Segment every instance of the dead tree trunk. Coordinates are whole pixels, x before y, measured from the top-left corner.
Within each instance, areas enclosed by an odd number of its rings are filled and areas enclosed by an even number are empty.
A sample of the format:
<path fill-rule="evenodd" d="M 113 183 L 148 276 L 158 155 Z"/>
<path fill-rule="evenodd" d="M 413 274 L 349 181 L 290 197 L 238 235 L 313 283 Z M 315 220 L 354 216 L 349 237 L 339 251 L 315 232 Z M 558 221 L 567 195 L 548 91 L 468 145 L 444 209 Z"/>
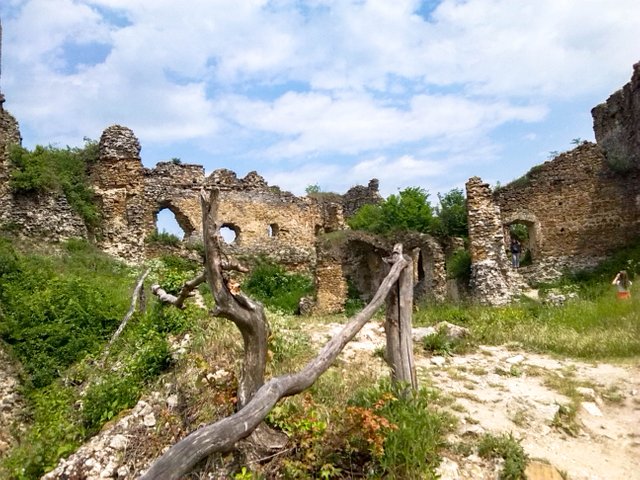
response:
<path fill-rule="evenodd" d="M 205 274 L 216 304 L 213 314 L 228 319 L 234 323 L 240 331 L 243 339 L 244 347 L 244 356 L 238 391 L 238 408 L 242 409 L 251 399 L 254 393 L 263 385 L 267 354 L 269 329 L 263 306 L 242 294 L 232 282 L 223 274 L 223 270 L 234 270 L 247 271 L 240 265 L 223 260 L 221 254 L 221 239 L 219 232 L 221 225 L 218 221 L 217 216 L 219 200 L 219 193 L 218 189 L 213 189 L 208 199 L 206 192 L 202 192 L 201 199 L 203 218 L 203 230 L 205 250 Z"/>
<path fill-rule="evenodd" d="M 258 389 L 238 412 L 215 423 L 201 428 L 190 434 L 172 447 L 142 476 L 140 480 L 177 480 L 192 469 L 200 460 L 214 453 L 230 451 L 239 440 L 248 436 L 263 420 L 280 399 L 302 392 L 311 386 L 331 365 L 346 345 L 383 304 L 389 292 L 396 283 L 399 276 L 408 264 L 407 260 L 401 255 L 394 254 L 391 261 L 393 266 L 369 304 L 343 327 L 300 372 L 273 378 Z M 216 260 L 215 243 L 209 241 L 213 224 L 210 220 L 215 218 L 216 193 L 212 193 L 211 202 L 208 202 L 205 217 L 210 216 L 205 225 L 205 240 L 208 263 Z M 232 296 L 227 290 L 223 279 L 214 272 L 209 271 L 213 269 L 208 264 L 207 272 L 213 290 L 224 296 Z M 229 309 L 229 315 L 236 310 Z"/>
<path fill-rule="evenodd" d="M 387 306 L 385 326 L 386 338 L 386 360 L 391 369 L 392 382 L 397 383 L 404 383 L 410 385 L 413 389 L 417 389 L 417 380 L 413 355 L 412 334 L 412 326 L 411 322 L 413 305 L 413 269 L 411 260 L 405 256 L 408 265 L 401 273 L 397 284 L 391 290 L 387 299 Z M 393 250 L 395 256 L 402 256 L 402 245 L 396 244 Z"/>

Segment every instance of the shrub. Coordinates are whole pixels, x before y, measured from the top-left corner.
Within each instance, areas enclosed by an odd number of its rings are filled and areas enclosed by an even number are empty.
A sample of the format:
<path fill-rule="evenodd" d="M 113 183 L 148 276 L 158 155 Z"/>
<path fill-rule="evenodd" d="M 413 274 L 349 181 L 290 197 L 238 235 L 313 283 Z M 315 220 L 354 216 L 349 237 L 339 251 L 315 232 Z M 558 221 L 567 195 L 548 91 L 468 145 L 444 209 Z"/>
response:
<path fill-rule="evenodd" d="M 0 302 L 2 309 L 3 320 L 0 324 L 0 338 L 7 342 L 23 365 L 33 386 L 37 388 L 48 385 L 70 365 L 87 355 L 98 351 L 103 342 L 117 326 L 128 305 L 128 281 L 121 282 L 127 271 L 116 262 L 90 252 L 63 254 L 59 257 L 21 256 L 14 253 L 9 255 L 13 260 L 13 270 L 0 278 Z M 2 252 L 11 251 L 5 242 Z"/>
<path fill-rule="evenodd" d="M 16 447 L 5 457 L 0 465 L 0 477 L 23 480 L 41 478 L 44 473 L 54 468 L 57 464 L 60 457 L 68 455 L 75 451 L 85 437 L 85 431 L 74 404 L 76 399 L 72 388 L 62 386 L 55 383 L 45 388 L 30 394 L 31 411 L 33 426 L 21 435 L 21 443 Z"/>
<path fill-rule="evenodd" d="M 496 436 L 489 434 L 485 434 L 481 439 L 478 445 L 478 453 L 481 457 L 488 458 L 501 458 L 505 460 L 500 475 L 500 480 L 525 480 L 525 471 L 528 459 L 521 444 L 510 434 L 506 435 Z"/>
<path fill-rule="evenodd" d="M 311 278 L 305 275 L 286 272 L 283 267 L 265 259 L 260 259 L 243 284 L 243 289 L 251 296 L 262 302 L 269 307 L 281 310 L 286 313 L 295 313 L 301 297 L 313 294 L 313 282 Z"/>
<path fill-rule="evenodd" d="M 464 249 L 457 249 L 446 261 L 446 265 L 447 277 L 460 280 L 467 284 L 469 283 L 471 275 L 471 257 L 469 252 Z"/>
<path fill-rule="evenodd" d="M 382 234 L 397 231 L 408 230 L 426 233 L 431 232 L 433 225 L 433 210 L 428 201 L 429 194 L 424 189 L 416 187 L 408 187 L 395 195 L 391 195 L 385 200 L 377 205 L 367 204 L 361 207 L 348 221 L 349 226 L 355 230 L 364 230 Z"/>
<path fill-rule="evenodd" d="M 416 392 L 393 386 L 386 381 L 355 396 L 354 403 L 372 411 L 386 420 L 390 426 L 383 431 L 384 442 L 381 450 L 376 451 L 374 470 L 384 478 L 418 478 L 437 479 L 434 470 L 440 463 L 438 451 L 444 444 L 444 435 L 453 427 L 453 419 L 443 414 L 432 411 L 429 406 L 435 398 L 433 391 L 422 388 Z"/>
<path fill-rule="evenodd" d="M 9 157 L 11 165 L 10 172 L 10 184 L 14 192 L 25 193 L 62 192 L 71 206 L 83 219 L 89 228 L 97 227 L 100 222 L 99 210 L 94 200 L 94 193 L 88 179 L 88 168 L 98 159 L 98 142 L 85 138 L 85 146 L 81 148 L 73 148 L 67 147 L 63 149 L 51 146 L 44 147 L 39 145 L 31 152 L 17 144 L 11 148 Z"/>
<path fill-rule="evenodd" d="M 146 237 L 145 241 L 148 243 L 157 244 L 167 246 L 176 247 L 180 245 L 181 239 L 177 236 L 171 233 L 165 231 L 159 232 L 156 228 L 154 231 Z"/>

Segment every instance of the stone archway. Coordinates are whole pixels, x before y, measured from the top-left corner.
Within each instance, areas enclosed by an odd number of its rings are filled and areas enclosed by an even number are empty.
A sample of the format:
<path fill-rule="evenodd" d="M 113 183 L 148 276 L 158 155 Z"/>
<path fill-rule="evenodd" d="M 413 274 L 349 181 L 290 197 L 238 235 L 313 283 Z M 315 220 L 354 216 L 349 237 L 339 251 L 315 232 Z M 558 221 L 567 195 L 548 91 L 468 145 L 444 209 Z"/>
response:
<path fill-rule="evenodd" d="M 534 215 L 528 212 L 521 211 L 512 213 L 507 217 L 503 218 L 504 240 L 505 248 L 508 249 L 511 239 L 512 226 L 521 225 L 526 229 L 526 239 L 523 245 L 523 253 L 527 250 L 530 252 L 532 262 L 539 261 L 542 244 L 542 235 L 540 223 Z"/>
<path fill-rule="evenodd" d="M 153 223 L 155 228 L 157 229 L 158 221 L 158 214 L 165 209 L 170 211 L 173 214 L 178 225 L 184 234 L 182 241 L 189 240 L 197 230 L 185 212 L 182 212 L 180 208 L 168 200 L 164 200 L 157 203 L 153 216 Z"/>

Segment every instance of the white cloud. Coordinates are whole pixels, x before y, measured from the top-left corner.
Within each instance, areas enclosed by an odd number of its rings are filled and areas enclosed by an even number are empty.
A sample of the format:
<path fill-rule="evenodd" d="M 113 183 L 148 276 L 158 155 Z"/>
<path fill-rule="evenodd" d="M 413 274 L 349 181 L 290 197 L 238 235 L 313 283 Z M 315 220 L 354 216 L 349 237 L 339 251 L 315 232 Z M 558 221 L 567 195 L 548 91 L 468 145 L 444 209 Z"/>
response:
<path fill-rule="evenodd" d="M 628 81 L 632 64 L 640 59 L 640 3 L 636 0 L 443 0 L 428 20 L 417 14 L 420 0 L 308 0 L 192 0 L 186 5 L 170 0 L 4 0 L 0 6 L 4 29 L 2 88 L 7 97 L 7 106 L 30 135 L 26 143 L 72 143 L 86 135 L 96 137 L 108 124 L 121 123 L 132 128 L 146 148 L 188 142 L 209 153 L 227 153 L 265 163 L 255 169 L 270 168 L 271 179 L 282 179 L 282 186 L 321 183 L 349 185 L 368 181 L 366 169 L 377 171 L 390 182 L 437 181 L 434 176 L 462 176 L 461 169 L 452 170 L 450 166 L 482 166 L 499 157 L 504 148 L 491 134 L 512 124 L 544 122 L 556 103 L 578 97 L 597 98 L 591 106 Z M 95 43 L 105 46 L 104 55 L 86 63 L 75 57 L 68 45 L 89 47 Z M 525 137 L 533 143 L 545 136 L 537 127 L 535 137 Z M 320 163 L 340 154 L 341 162 Z M 292 164 L 302 181 L 292 177 Z M 406 179 L 404 171 L 419 172 Z M 522 132 L 513 141 L 523 141 Z"/>

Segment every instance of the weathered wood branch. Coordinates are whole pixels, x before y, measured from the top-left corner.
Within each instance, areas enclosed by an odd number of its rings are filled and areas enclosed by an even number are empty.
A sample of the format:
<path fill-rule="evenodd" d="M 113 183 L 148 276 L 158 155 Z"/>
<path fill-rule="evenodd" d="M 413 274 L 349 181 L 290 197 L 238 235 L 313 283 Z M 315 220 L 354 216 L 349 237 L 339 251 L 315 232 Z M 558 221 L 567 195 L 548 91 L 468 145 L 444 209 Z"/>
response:
<path fill-rule="evenodd" d="M 401 273 L 408 263 L 402 256 L 394 255 L 389 262 L 394 264 L 371 301 L 363 310 L 356 315 L 320 350 L 319 354 L 297 373 L 273 378 L 256 391 L 248 403 L 236 413 L 213 424 L 200 428 L 183 439 L 172 447 L 152 465 L 140 480 L 177 480 L 190 471 L 200 460 L 213 453 L 230 451 L 239 440 L 248 436 L 264 419 L 279 400 L 285 397 L 297 394 L 307 389 L 328 369 L 345 347 L 383 304 L 387 295 L 397 281 Z"/>
<path fill-rule="evenodd" d="M 413 356 L 411 330 L 411 323 L 413 304 L 413 266 L 409 257 L 404 256 L 408 266 L 401 273 L 397 284 L 391 290 L 387 298 L 387 307 L 385 324 L 386 342 L 386 351 L 385 359 L 390 366 L 392 381 L 409 385 L 412 389 L 417 389 L 417 381 Z M 395 244 L 393 254 L 396 258 L 403 255 L 401 244 Z"/>
<path fill-rule="evenodd" d="M 239 269 L 243 267 L 235 261 L 222 258 L 221 238 L 219 232 L 221 225 L 217 218 L 220 191 L 214 187 L 209 195 L 204 190 L 201 195 L 201 200 L 203 220 L 203 231 L 205 251 L 205 273 L 216 304 L 214 314 L 232 321 L 240 331 L 243 338 L 244 348 L 244 355 L 238 390 L 238 407 L 242 408 L 263 384 L 267 358 L 269 327 L 263 306 L 240 293 L 223 273 L 225 268 Z"/>
<path fill-rule="evenodd" d="M 175 296 L 167 292 L 157 284 L 151 285 L 151 290 L 158 298 L 163 303 L 170 304 L 178 308 L 183 309 L 185 300 L 190 297 L 192 293 L 198 286 L 206 281 L 206 276 L 204 272 L 194 278 L 185 282 L 181 288 L 177 296 Z"/>
<path fill-rule="evenodd" d="M 106 359 L 113 344 L 121 334 L 134 312 L 144 284 L 144 282 L 151 269 L 147 269 L 139 278 L 132 294 L 131 304 L 129 309 L 115 333 L 112 336 L 103 353 L 100 361 L 100 365 L 104 365 Z"/>

